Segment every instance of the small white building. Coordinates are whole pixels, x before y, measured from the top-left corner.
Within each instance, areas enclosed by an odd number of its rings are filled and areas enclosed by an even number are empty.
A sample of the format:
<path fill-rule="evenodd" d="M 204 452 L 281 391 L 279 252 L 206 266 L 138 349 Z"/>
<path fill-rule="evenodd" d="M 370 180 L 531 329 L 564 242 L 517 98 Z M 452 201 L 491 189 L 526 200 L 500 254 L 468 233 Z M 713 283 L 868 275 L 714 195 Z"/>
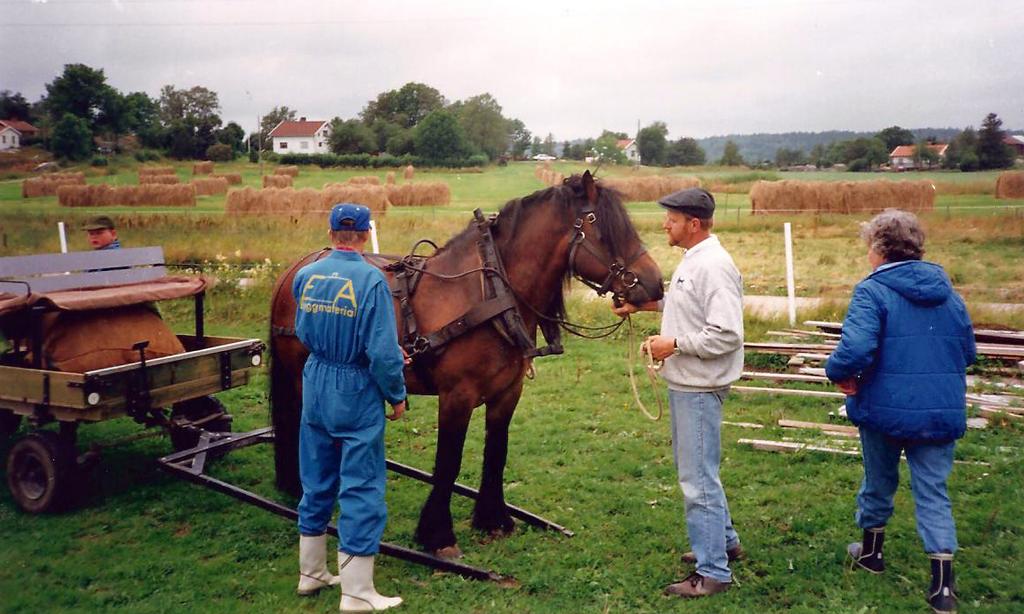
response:
<path fill-rule="evenodd" d="M 300 154 L 312 154 L 329 153 L 329 146 L 330 126 L 329 122 L 320 120 L 308 121 L 304 116 L 298 121 L 292 121 L 288 120 L 280 122 L 269 134 L 272 144 L 272 150 L 279 154 L 293 153 Z"/>
<path fill-rule="evenodd" d="M 890 168 L 894 170 L 905 170 L 918 168 L 915 158 L 917 145 L 899 145 L 889 154 Z M 935 153 L 939 162 L 943 161 L 949 144 L 937 143 L 931 143 L 926 146 Z"/>
<path fill-rule="evenodd" d="M 0 129 L 0 151 L 9 150 L 16 150 L 20 148 L 20 132 L 13 128 L 6 126 L 2 126 Z"/>
<path fill-rule="evenodd" d="M 640 163 L 640 156 L 638 146 L 635 139 L 619 139 L 616 144 L 617 148 L 622 151 L 630 163 Z"/>
<path fill-rule="evenodd" d="M 22 140 L 27 137 L 35 137 L 37 129 L 29 123 L 23 121 L 10 119 L 4 119 L 0 121 L 0 151 L 5 150 L 15 150 L 20 149 Z"/>

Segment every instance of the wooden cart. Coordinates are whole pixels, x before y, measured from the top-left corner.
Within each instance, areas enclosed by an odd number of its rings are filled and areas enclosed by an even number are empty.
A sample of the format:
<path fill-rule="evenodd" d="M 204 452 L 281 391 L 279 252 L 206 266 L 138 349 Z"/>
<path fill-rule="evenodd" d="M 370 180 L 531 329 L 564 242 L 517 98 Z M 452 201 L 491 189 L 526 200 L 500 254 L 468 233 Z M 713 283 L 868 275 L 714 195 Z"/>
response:
<path fill-rule="evenodd" d="M 75 448 L 78 424 L 127 416 L 148 427 L 161 427 L 169 433 L 175 450 L 193 448 L 202 432 L 230 432 L 231 416 L 212 394 L 247 384 L 254 369 L 261 365 L 264 346 L 261 340 L 205 336 L 202 301 L 210 281 L 200 276 L 168 276 L 161 247 L 0 258 L 0 326 L 8 343 L 0 358 L 0 437 L 14 434 L 24 418 L 33 428 L 10 446 L 6 461 L 6 480 L 17 505 L 29 513 L 58 511 L 69 503 L 80 466 L 93 460 L 88 454 L 80 456 Z M 176 335 L 186 352 L 147 359 L 148 340 L 140 339 L 132 346 L 139 359 L 124 364 L 80 372 L 54 370 L 46 364 L 42 343 L 42 319 L 56 311 L 106 310 L 192 296 L 195 304 L 195 333 Z M 51 422 L 58 422 L 58 431 L 40 428 Z"/>

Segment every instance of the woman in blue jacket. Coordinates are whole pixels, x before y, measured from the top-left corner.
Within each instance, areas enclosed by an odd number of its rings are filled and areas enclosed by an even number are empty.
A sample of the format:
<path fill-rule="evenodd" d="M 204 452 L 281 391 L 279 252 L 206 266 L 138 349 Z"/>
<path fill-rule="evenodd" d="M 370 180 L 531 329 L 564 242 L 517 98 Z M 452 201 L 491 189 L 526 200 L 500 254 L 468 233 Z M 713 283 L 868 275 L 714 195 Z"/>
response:
<path fill-rule="evenodd" d="M 826 364 L 827 375 L 846 395 L 847 416 L 859 427 L 863 456 L 864 478 L 857 496 L 856 522 L 863 530 L 863 541 L 847 547 L 855 566 L 877 574 L 884 570 L 882 551 L 885 525 L 893 512 L 901 450 L 908 460 L 918 531 L 931 562 L 932 580 L 927 599 L 935 612 L 955 612 L 956 601 L 952 562 L 957 546 L 956 531 L 946 482 L 953 465 L 955 441 L 965 433 L 965 368 L 975 360 L 976 352 L 972 325 L 964 304 L 940 265 L 923 261 L 924 233 L 915 215 L 890 208 L 864 225 L 861 233 L 868 246 L 867 256 L 873 272 L 856 286 L 843 325 L 841 340 Z"/>

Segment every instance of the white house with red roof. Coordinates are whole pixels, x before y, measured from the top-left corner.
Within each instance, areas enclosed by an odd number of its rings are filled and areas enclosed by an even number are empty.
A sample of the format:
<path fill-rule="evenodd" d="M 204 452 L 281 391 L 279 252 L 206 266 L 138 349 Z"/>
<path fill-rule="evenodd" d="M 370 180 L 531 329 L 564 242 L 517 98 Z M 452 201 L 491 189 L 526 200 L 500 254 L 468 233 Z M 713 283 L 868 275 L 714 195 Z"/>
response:
<path fill-rule="evenodd" d="M 33 137 L 37 134 L 37 129 L 29 123 L 23 121 L 11 119 L 0 120 L 0 151 L 7 150 L 19 150 L 23 139 Z"/>
<path fill-rule="evenodd" d="M 330 126 L 329 122 L 320 120 L 308 121 L 304 116 L 298 121 L 285 120 L 279 123 L 269 134 L 272 144 L 272 150 L 279 154 L 293 153 L 302 154 L 310 154 L 329 153 L 329 146 Z"/>
<path fill-rule="evenodd" d="M 918 168 L 917 161 L 915 161 L 915 156 L 917 145 L 899 145 L 889 154 L 890 168 L 894 170 L 909 170 Z M 948 148 L 948 144 L 938 143 L 930 143 L 926 146 L 935 153 L 940 161 L 945 157 Z"/>
<path fill-rule="evenodd" d="M 634 163 L 639 163 L 640 157 L 638 146 L 635 139 L 621 139 L 616 142 L 616 147 L 623 152 L 629 162 Z"/>

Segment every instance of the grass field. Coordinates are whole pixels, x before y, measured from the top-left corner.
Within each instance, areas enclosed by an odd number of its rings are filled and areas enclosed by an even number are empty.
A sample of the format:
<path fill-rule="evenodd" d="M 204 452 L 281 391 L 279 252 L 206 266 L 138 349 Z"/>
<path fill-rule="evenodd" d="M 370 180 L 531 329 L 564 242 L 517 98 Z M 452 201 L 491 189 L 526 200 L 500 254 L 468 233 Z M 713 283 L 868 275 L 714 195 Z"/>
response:
<path fill-rule="evenodd" d="M 756 451 L 737 443 L 741 437 L 819 441 L 812 432 L 784 433 L 775 424 L 780 417 L 825 422 L 836 401 L 768 395 L 732 395 L 726 402 L 727 421 L 762 424 L 761 431 L 725 426 L 722 474 L 734 519 L 751 558 L 735 566 L 736 587 L 712 600 L 688 603 L 660 596 L 662 586 L 689 573 L 677 561 L 687 547 L 681 497 L 675 480 L 667 424 L 644 420 L 633 404 L 625 374 L 626 338 L 620 336 L 603 341 L 568 340 L 566 355 L 538 360 L 512 425 L 506 499 L 576 531 L 573 539 L 522 526 L 509 538 L 491 543 L 469 527 L 470 504 L 458 499 L 452 509 L 466 562 L 513 575 L 519 584 L 509 587 L 471 581 L 383 557 L 378 563 L 378 587 L 406 598 L 403 612 L 878 612 L 922 612 L 929 571 L 914 526 L 909 487 L 903 483 L 886 543 L 888 570 L 882 578 L 851 572 L 843 562 L 845 544 L 857 538 L 852 501 L 861 475 L 858 459 L 808 452 L 788 456 Z M 0 494 L 0 612 L 232 612 L 336 612 L 336 593 L 303 600 L 294 596 L 297 541 L 292 523 L 162 474 L 152 460 L 171 449 L 167 439 L 156 437 L 106 446 L 100 467 L 83 482 L 84 498 L 73 512 L 35 518 L 18 512 L 5 488 Z M 125 246 L 163 245 L 170 262 L 198 262 L 222 280 L 207 300 L 209 333 L 265 337 L 270 284 L 282 266 L 325 242 L 322 220 L 225 218 L 222 197 L 201 197 L 195 210 L 61 209 L 52 198 L 22 200 L 18 182 L 0 183 L 0 256 L 58 250 L 56 222 L 78 223 L 99 212 L 115 214 Z M 957 560 L 961 612 L 1024 612 L 1019 566 L 1024 557 L 1023 425 L 1006 423 L 968 433 L 958 446 L 957 459 L 988 464 L 957 464 L 950 483 L 961 547 Z M 716 190 L 719 209 L 716 230 L 737 261 L 748 294 L 785 294 L 781 222 L 794 222 L 798 294 L 836 299 L 836 305 L 802 317 L 839 318 L 853 284 L 868 272 L 863 247 L 856 238 L 858 216 L 750 216 L 745 194 Z M 924 216 L 929 232 L 928 257 L 944 265 L 969 303 L 1024 302 L 1024 216 L 1008 202 L 982 193 L 940 195 L 936 212 Z M 417 171 L 417 179 L 448 181 L 453 201 L 447 208 L 393 209 L 380 221 L 382 252 L 404 253 L 419 236 L 441 241 L 465 226 L 474 207 L 493 212 L 509 199 L 540 189 L 531 165 L 516 164 L 479 173 Z M 428 470 L 434 456 L 436 399 L 416 396 L 406 419 L 388 426 L 388 456 Z M 266 447 L 243 450 L 215 463 L 212 474 L 290 504 L 274 490 L 272 452 Z M 400 476 L 389 481 L 387 540 L 408 546 L 427 487 Z M 265 376 L 250 386 L 221 395 L 235 416 L 236 431 L 268 424 Z M 657 204 L 629 204 L 638 229 L 667 276 L 680 254 L 663 245 Z M 141 427 L 123 418 L 81 428 L 80 448 L 139 434 Z M 480 475 L 483 419 L 473 418 L 460 482 L 476 486 Z M 606 305 L 573 292 L 569 316 L 585 322 L 610 322 Z M 313 187 L 369 172 L 302 168 L 295 185 Z M 190 303 L 183 301 L 160 307 L 176 331 L 190 328 Z M 1022 314 L 974 309 L 975 320 L 1022 328 Z M 716 169 L 697 169 L 704 181 L 736 186 L 752 179 Z M 747 339 L 758 340 L 781 321 L 747 319 Z M 259 167 L 240 163 L 217 168 L 243 174 L 245 186 L 259 184 Z M 134 167 L 113 165 L 116 174 L 91 177 L 91 181 L 134 182 Z M 939 181 L 987 182 L 995 176 L 936 174 Z M 636 318 L 641 334 L 658 326 L 653 313 Z M 88 249 L 83 232 L 70 233 L 71 249 Z M 245 275 L 256 282 L 244 291 L 231 282 Z M 761 357 L 749 357 L 758 368 L 771 366 Z M 603 175 L 630 171 L 602 168 Z M 578 168 L 556 165 L 560 173 Z"/>

